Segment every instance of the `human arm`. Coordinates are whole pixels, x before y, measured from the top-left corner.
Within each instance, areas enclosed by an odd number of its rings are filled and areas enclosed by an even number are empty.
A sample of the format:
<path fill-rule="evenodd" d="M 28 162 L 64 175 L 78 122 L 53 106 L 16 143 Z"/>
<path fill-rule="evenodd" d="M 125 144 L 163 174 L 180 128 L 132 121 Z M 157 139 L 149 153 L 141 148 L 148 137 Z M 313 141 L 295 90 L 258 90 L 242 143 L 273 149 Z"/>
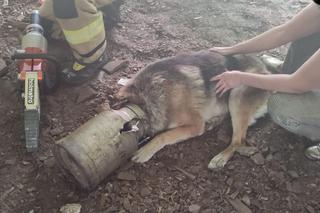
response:
<path fill-rule="evenodd" d="M 285 44 L 307 36 L 320 31 L 320 13 L 320 9 L 318 5 L 314 3 L 311 3 L 289 21 L 279 26 L 273 28 L 253 38 L 248 40 L 229 47 L 215 47 L 210 50 L 216 51 L 224 55 L 237 54 L 244 54 L 258 52 L 267 50 L 272 49 Z"/>
<path fill-rule="evenodd" d="M 244 72 L 236 71 L 229 71 L 212 78 L 212 81 L 218 81 L 216 88 L 216 92 L 221 95 L 230 89 L 238 86 L 243 85 L 254 87 L 266 90 L 276 91 L 290 93 L 301 93 L 312 90 L 316 89 L 320 89 L 320 49 L 315 54 L 300 67 L 295 73 L 291 74 L 275 74 L 267 75 Z"/>

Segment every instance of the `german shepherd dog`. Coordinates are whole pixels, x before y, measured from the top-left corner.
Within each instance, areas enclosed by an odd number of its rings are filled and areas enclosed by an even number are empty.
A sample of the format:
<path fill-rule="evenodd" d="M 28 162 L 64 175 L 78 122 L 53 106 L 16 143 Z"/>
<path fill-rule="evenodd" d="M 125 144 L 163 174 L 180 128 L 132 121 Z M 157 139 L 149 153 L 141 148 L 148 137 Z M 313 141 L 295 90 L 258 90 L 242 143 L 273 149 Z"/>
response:
<path fill-rule="evenodd" d="M 268 74 L 266 67 L 258 58 L 246 55 L 224 56 L 216 52 L 204 50 L 204 51 L 178 55 L 174 57 L 162 59 L 149 65 L 145 68 L 137 73 L 125 86 L 121 88 L 117 95 L 118 99 L 124 99 L 139 106 L 146 112 L 149 135 L 154 137 L 151 141 L 136 152 L 132 158 L 134 162 L 142 163 L 147 161 L 157 152 L 165 146 L 177 143 L 203 134 L 209 124 L 216 126 L 230 113 L 232 122 L 233 132 L 231 144 L 223 151 L 212 159 L 208 166 L 211 169 L 222 168 L 233 155 L 237 148 L 243 145 L 248 127 L 259 117 L 266 113 L 266 103 L 269 96 L 269 92 L 254 88 L 243 86 L 233 89 L 228 93 L 220 98 L 216 96 L 215 89 L 216 83 L 210 81 L 211 78 L 228 70 L 239 70 L 245 72 Z"/>

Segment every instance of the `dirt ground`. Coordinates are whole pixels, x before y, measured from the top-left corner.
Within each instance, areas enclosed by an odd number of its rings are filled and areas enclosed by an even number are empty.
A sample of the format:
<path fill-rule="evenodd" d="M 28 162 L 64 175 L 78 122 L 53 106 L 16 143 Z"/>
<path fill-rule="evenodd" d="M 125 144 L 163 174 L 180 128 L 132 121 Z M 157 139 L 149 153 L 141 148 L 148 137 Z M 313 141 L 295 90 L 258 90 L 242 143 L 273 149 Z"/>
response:
<path fill-rule="evenodd" d="M 119 88 L 117 81 L 122 77 L 129 77 L 149 62 L 185 51 L 198 50 L 215 46 L 233 44 L 253 36 L 285 21 L 311 1 L 305 0 L 292 0 L 288 1 L 272 0 L 261 1 L 255 0 L 132 0 L 125 2 L 121 9 L 122 22 L 119 27 L 108 33 L 111 40 L 108 46 L 108 54 L 115 59 L 124 59 L 129 61 L 128 67 L 120 72 L 110 76 L 105 74 L 85 85 L 78 87 L 60 86 L 57 91 L 43 100 L 42 117 L 41 149 L 35 153 L 26 153 L 24 146 L 22 103 L 16 97 L 13 73 L 17 71 L 11 66 L 11 73 L 1 78 L 0 93 L 0 213 L 54 213 L 67 203 L 79 203 L 82 207 L 81 212 L 88 213 L 134 212 L 166 213 L 175 212 L 201 212 L 205 213 L 224 212 L 251 212 L 247 209 L 240 209 L 243 204 L 253 212 L 314 213 L 320 212 L 320 163 L 307 160 L 303 154 L 304 148 L 312 143 L 308 140 L 291 134 L 277 126 L 267 117 L 262 119 L 248 131 L 247 143 L 257 147 L 259 151 L 254 157 L 247 157 L 236 154 L 222 171 L 211 171 L 206 168 L 209 160 L 227 146 L 230 140 L 231 132 L 230 121 L 226 120 L 222 125 L 200 137 L 166 148 L 158 153 L 148 162 L 142 165 L 128 163 L 100 184 L 96 190 L 89 192 L 80 190 L 75 181 L 62 173 L 54 159 L 51 149 L 56 141 L 69 133 L 102 110 L 116 103 L 114 95 Z M 19 48 L 18 31 L 7 21 L 11 18 L 21 20 L 29 14 L 36 5 L 36 1 L 9 0 L 9 6 L 3 6 L 4 1 L 0 0 L 0 56 L 6 61 L 14 49 Z M 281 57 L 285 54 L 286 46 L 269 53 Z"/>

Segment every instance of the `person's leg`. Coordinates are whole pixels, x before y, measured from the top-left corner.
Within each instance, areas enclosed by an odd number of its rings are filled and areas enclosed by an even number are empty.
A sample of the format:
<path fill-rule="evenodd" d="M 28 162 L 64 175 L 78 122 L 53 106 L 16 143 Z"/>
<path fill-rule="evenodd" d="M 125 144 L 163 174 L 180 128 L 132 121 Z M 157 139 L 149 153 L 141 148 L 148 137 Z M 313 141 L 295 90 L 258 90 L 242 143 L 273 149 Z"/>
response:
<path fill-rule="evenodd" d="M 96 7 L 95 1 L 87 0 L 54 0 L 52 4 L 54 15 L 62 30 L 65 38 L 72 50 L 75 61 L 73 64 L 62 72 L 62 78 L 66 83 L 75 84 L 80 84 L 96 74 L 99 70 L 107 61 L 105 50 L 106 46 L 105 30 L 104 26 L 103 15 Z"/>
<path fill-rule="evenodd" d="M 320 91 L 316 91 L 303 94 L 290 94 L 280 93 L 274 94 L 269 98 L 268 105 L 268 109 L 269 113 L 274 121 L 279 125 L 289 131 L 299 135 L 304 136 L 312 140 L 320 141 Z M 320 147 L 318 146 L 307 148 L 306 153 L 307 157 L 314 159 L 320 159 Z"/>
<path fill-rule="evenodd" d="M 294 72 L 312 56 L 320 47 L 320 32 L 312 35 L 298 40 L 292 43 L 289 48 L 282 69 L 282 73 L 289 74 L 293 73 Z"/>
<path fill-rule="evenodd" d="M 120 23 L 120 6 L 123 4 L 124 0 L 96 0 L 96 5 L 99 10 L 103 12 L 104 16 L 104 21 L 107 31 L 109 31 L 114 27 L 116 26 L 119 21 Z"/>

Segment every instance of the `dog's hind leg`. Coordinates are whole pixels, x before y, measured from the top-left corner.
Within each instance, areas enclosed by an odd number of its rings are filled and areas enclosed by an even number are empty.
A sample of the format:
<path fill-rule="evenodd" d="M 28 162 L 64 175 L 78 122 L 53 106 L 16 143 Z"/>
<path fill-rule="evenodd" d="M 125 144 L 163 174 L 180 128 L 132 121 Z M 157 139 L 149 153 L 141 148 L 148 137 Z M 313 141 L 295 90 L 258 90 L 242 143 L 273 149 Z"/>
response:
<path fill-rule="evenodd" d="M 190 120 L 182 126 L 179 126 L 175 128 L 170 129 L 156 136 L 147 144 L 141 148 L 136 152 L 132 158 L 132 161 L 139 163 L 143 163 L 147 161 L 157 152 L 165 146 L 174 144 L 188 139 L 193 137 L 198 136 L 203 134 L 204 130 L 205 123 L 202 118 L 197 112 L 195 115 L 190 115 Z"/>
<path fill-rule="evenodd" d="M 223 151 L 213 158 L 210 162 L 208 166 L 209 169 L 216 169 L 223 168 L 224 166 L 233 155 L 237 148 L 243 145 L 246 135 L 249 124 L 255 119 L 257 113 L 261 115 L 261 110 L 266 104 L 269 93 L 258 89 L 246 87 L 242 86 L 231 91 L 229 99 L 229 109 L 231 117 L 233 129 L 233 134 L 231 144 Z"/>

